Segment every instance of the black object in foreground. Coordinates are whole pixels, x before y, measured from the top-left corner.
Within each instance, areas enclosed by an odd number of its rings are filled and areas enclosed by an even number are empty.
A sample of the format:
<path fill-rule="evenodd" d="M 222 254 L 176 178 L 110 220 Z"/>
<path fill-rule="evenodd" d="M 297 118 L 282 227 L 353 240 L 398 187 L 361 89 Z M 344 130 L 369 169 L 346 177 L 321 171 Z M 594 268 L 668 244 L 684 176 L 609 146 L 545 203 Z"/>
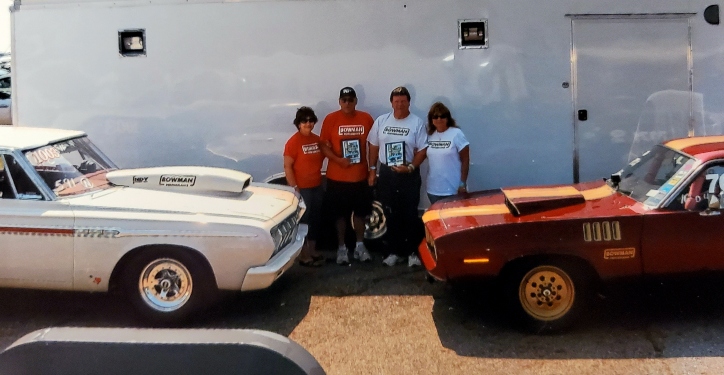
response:
<path fill-rule="evenodd" d="M 296 342 L 272 332 L 256 330 L 169 329 L 93 328 L 48 328 L 33 332 L 19 339 L 0 354 L 0 375 L 89 374 L 122 374 L 126 375 L 145 374 L 202 374 L 206 375 L 223 374 L 275 374 L 324 375 L 325 371 L 313 356 Z"/>

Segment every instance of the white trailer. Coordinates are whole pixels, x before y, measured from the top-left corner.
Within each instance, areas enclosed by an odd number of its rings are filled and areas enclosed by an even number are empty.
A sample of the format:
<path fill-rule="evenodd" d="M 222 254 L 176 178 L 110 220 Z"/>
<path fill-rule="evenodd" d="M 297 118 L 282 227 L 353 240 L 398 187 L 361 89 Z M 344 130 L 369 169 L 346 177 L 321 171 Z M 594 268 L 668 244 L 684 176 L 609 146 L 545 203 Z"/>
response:
<path fill-rule="evenodd" d="M 572 182 L 604 177 L 617 170 L 630 156 L 664 138 L 724 133 L 724 28 L 719 23 L 719 6 L 703 0 L 543 0 L 227 0 L 16 0 L 11 10 L 12 27 L 13 123 L 17 126 L 38 126 L 85 130 L 123 168 L 162 165 L 201 165 L 225 167 L 246 171 L 259 182 L 282 171 L 282 146 L 295 129 L 291 123 L 297 106 L 313 106 L 320 118 L 337 109 L 338 89 L 352 85 L 359 95 L 359 108 L 377 116 L 389 111 L 389 92 L 401 84 L 412 91 L 412 112 L 424 118 L 430 105 L 437 100 L 447 104 L 471 143 L 470 190 L 511 185 Z"/>

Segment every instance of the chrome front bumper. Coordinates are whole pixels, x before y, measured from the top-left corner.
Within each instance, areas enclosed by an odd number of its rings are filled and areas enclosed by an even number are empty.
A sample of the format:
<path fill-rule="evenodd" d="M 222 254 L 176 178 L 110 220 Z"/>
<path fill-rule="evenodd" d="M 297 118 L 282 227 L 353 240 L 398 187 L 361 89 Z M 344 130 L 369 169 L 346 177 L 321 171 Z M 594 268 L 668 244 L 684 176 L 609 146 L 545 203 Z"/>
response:
<path fill-rule="evenodd" d="M 241 287 L 241 291 L 247 291 L 263 289 L 267 288 L 287 270 L 292 266 L 301 251 L 308 229 L 306 224 L 299 224 L 294 241 L 289 244 L 279 252 L 263 266 L 253 267 L 248 270 Z"/>

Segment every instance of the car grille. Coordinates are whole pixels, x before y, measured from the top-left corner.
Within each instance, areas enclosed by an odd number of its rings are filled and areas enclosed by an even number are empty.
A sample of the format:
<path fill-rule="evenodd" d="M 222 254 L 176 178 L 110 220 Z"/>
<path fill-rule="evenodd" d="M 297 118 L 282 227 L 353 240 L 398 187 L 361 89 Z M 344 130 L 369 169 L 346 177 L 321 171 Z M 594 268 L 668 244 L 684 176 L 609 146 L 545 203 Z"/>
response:
<path fill-rule="evenodd" d="M 297 211 L 282 221 L 283 222 L 271 229 L 271 233 L 272 237 L 275 241 L 276 248 L 273 255 L 275 255 L 282 249 L 293 241 L 296 235 L 298 224 L 298 216 Z"/>

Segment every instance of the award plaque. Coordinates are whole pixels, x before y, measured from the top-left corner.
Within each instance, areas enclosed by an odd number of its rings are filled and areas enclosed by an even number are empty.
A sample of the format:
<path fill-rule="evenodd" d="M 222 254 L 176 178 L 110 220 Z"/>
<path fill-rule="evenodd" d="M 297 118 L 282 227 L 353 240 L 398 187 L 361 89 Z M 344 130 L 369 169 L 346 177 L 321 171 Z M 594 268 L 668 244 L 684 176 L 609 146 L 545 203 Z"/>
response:
<path fill-rule="evenodd" d="M 405 144 L 404 140 L 399 142 L 385 143 L 386 159 L 386 163 L 389 167 L 398 166 L 406 164 L 405 155 Z"/>
<path fill-rule="evenodd" d="M 352 139 L 348 140 L 342 140 L 342 157 L 349 159 L 352 164 L 356 164 L 361 162 L 361 154 L 360 143 L 359 139 Z"/>

